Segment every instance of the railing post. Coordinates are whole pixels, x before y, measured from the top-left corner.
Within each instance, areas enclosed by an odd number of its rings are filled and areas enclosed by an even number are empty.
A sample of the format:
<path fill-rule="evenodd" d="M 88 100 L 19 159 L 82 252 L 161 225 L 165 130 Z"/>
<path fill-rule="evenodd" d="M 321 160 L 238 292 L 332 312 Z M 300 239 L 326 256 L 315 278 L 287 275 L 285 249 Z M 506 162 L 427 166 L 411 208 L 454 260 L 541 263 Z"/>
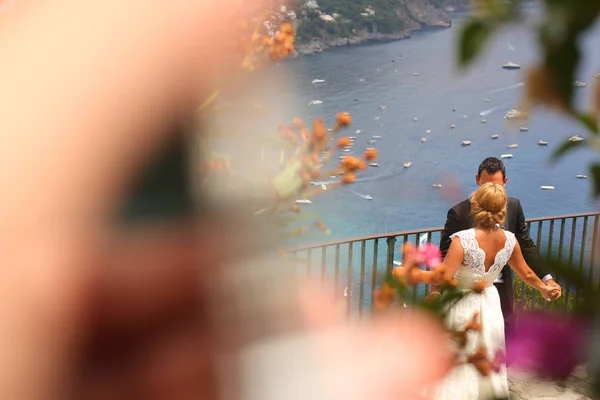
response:
<path fill-rule="evenodd" d="M 390 274 L 393 268 L 394 254 L 395 245 L 396 241 L 396 237 L 391 236 L 393 237 L 389 237 L 386 239 L 387 247 L 387 257 L 386 274 Z"/>

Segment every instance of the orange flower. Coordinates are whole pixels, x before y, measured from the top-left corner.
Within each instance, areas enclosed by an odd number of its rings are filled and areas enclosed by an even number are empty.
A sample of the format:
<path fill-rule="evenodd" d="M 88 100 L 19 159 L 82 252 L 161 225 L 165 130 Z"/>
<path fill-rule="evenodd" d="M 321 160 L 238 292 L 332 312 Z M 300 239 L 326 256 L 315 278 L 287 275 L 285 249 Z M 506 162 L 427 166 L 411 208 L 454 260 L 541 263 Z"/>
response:
<path fill-rule="evenodd" d="M 263 38 L 262 36 L 262 41 L 261 45 L 265 48 L 269 48 L 273 45 L 273 41 L 271 38 L 264 36 Z"/>
<path fill-rule="evenodd" d="M 483 376 L 489 376 L 493 369 L 492 363 L 487 359 L 486 348 L 481 345 L 472 355 L 467 358 L 467 362 L 472 364 L 479 372 Z"/>
<path fill-rule="evenodd" d="M 364 153 L 364 157 L 367 161 L 371 161 L 376 159 L 378 154 L 377 149 L 372 147 L 368 148 L 367 148 Z"/>
<path fill-rule="evenodd" d="M 351 115 L 347 112 L 341 112 L 343 113 L 338 113 L 336 116 L 336 123 L 337 127 L 342 128 L 350 126 L 352 124 L 352 120 Z"/>
<path fill-rule="evenodd" d="M 293 123 L 294 127 L 298 128 L 299 129 L 304 128 L 304 124 L 302 120 L 299 118 L 295 117 L 294 119 L 293 117 Z"/>
<path fill-rule="evenodd" d="M 385 283 L 381 288 L 374 291 L 373 294 L 373 306 L 376 311 L 383 311 L 388 308 L 396 297 L 396 292 L 393 287 L 389 283 Z"/>
<path fill-rule="evenodd" d="M 402 247 L 403 254 L 404 253 L 411 253 L 415 251 L 415 246 L 414 244 L 410 242 L 406 242 Z"/>
<path fill-rule="evenodd" d="M 300 134 L 301 137 L 303 141 L 308 141 L 310 138 L 310 132 L 306 129 L 301 129 Z"/>
<path fill-rule="evenodd" d="M 283 23 L 279 31 L 287 35 L 294 35 L 294 29 L 291 23 Z"/>
<path fill-rule="evenodd" d="M 351 144 L 350 138 L 345 136 L 339 138 L 336 144 L 336 147 L 341 148 L 348 146 Z"/>
<path fill-rule="evenodd" d="M 349 172 L 345 174 L 344 175 L 342 179 L 342 183 L 347 184 L 353 183 L 356 181 L 356 177 L 354 173 L 350 172 Z"/>
<path fill-rule="evenodd" d="M 465 346 L 467 342 L 467 340 L 466 331 L 451 331 L 451 335 L 452 337 L 457 343 L 461 348 Z"/>
<path fill-rule="evenodd" d="M 471 288 L 474 292 L 479 293 L 481 293 L 489 286 L 487 281 L 485 279 L 481 279 L 483 280 L 478 281 L 473 284 Z"/>
<path fill-rule="evenodd" d="M 313 125 L 313 135 L 315 139 L 319 140 L 327 136 L 327 129 L 324 124 L 324 120 L 321 118 L 319 119 L 314 120 Z"/>
<path fill-rule="evenodd" d="M 321 231 L 325 232 L 327 229 L 323 223 L 322 221 L 318 221 L 317 220 L 316 225 Z"/>
<path fill-rule="evenodd" d="M 315 165 L 319 163 L 319 155 L 316 153 L 314 151 L 311 155 L 311 159 L 313 163 L 314 165 L 315 163 Z"/>
<path fill-rule="evenodd" d="M 474 331 L 481 331 L 482 327 L 480 323 L 477 322 L 478 316 L 479 318 L 479 313 L 475 313 L 470 321 L 465 328 L 465 331 L 473 330 Z"/>
<path fill-rule="evenodd" d="M 347 172 L 357 171 L 355 170 L 361 169 L 363 162 L 359 158 L 352 156 L 346 156 L 341 162 L 340 164 L 343 169 Z"/>

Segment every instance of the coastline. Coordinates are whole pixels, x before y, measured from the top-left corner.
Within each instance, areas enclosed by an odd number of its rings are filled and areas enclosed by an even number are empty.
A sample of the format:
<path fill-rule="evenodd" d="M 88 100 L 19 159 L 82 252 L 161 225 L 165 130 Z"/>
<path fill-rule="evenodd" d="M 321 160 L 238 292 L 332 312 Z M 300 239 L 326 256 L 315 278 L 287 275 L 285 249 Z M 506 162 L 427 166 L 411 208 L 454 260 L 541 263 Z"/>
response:
<path fill-rule="evenodd" d="M 381 44 L 389 42 L 410 39 L 414 33 L 432 30 L 441 30 L 451 28 L 453 18 L 458 15 L 468 11 L 470 7 L 466 6 L 459 6 L 433 10 L 419 9 L 419 18 L 415 18 L 415 10 L 411 10 L 410 15 L 405 15 L 403 19 L 405 19 L 407 27 L 401 31 L 390 33 L 371 32 L 361 31 L 350 37 L 316 37 L 308 43 L 297 44 L 296 49 L 296 54 L 294 58 L 321 53 L 331 48 L 375 44 Z"/>

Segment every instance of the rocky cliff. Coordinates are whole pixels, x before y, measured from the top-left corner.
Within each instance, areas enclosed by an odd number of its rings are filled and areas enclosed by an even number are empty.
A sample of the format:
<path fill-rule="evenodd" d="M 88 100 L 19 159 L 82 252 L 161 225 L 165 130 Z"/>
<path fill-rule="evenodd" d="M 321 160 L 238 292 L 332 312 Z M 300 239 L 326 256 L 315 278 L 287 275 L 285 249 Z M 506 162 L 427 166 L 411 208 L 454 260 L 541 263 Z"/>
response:
<path fill-rule="evenodd" d="M 297 34 L 296 51 L 301 55 L 319 52 L 331 47 L 351 45 L 369 42 L 397 40 L 410 37 L 413 32 L 426 28 L 443 28 L 451 26 L 450 12 L 463 10 L 466 6 L 469 0 L 296 0 L 282 9 L 294 23 Z"/>

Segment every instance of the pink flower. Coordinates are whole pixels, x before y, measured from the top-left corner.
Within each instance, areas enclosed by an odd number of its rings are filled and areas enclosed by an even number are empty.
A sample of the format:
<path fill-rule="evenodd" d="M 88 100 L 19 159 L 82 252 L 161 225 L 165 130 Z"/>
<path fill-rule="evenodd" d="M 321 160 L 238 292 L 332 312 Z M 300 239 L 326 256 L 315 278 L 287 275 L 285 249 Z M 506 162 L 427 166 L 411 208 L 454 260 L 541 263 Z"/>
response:
<path fill-rule="evenodd" d="M 436 245 L 429 243 L 421 245 L 417 248 L 417 252 L 416 256 L 417 262 L 424 265 L 429 268 L 435 268 L 441 264 L 441 253 L 439 249 Z"/>
<path fill-rule="evenodd" d="M 508 363 L 519 365 L 530 369 L 542 376 L 554 379 L 564 379 L 572 372 L 574 368 L 585 360 L 589 342 L 589 327 L 582 319 L 572 315 L 560 314 L 539 311 L 525 313 L 519 317 L 517 332 L 507 339 L 507 347 Z"/>

